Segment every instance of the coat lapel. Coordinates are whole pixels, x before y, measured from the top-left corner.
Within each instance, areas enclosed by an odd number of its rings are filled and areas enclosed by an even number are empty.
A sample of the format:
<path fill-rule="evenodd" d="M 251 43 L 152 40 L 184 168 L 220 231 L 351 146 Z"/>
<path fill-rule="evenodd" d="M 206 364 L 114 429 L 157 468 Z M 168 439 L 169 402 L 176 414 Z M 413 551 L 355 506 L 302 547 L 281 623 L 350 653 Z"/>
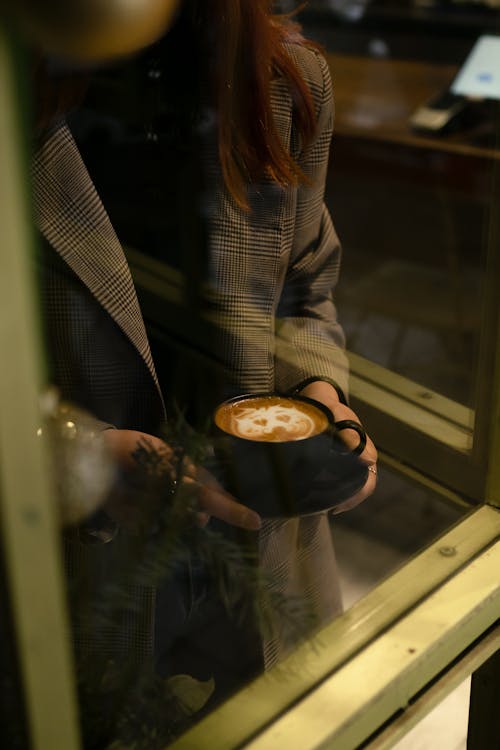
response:
<path fill-rule="evenodd" d="M 145 362 L 160 392 L 159 385 L 140 308 L 128 265 L 122 248 L 67 126 L 63 125 L 52 133 L 35 154 L 32 167 L 33 187 L 33 201 L 35 221 L 43 235 L 88 288 L 93 295 L 112 317 L 137 350 Z"/>

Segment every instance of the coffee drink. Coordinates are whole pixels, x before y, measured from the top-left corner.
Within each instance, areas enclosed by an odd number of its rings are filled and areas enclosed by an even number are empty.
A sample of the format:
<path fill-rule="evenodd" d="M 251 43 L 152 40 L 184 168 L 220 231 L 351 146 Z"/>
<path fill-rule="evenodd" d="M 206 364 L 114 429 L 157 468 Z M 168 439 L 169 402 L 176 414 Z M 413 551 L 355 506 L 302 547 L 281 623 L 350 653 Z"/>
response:
<path fill-rule="evenodd" d="M 336 423 L 332 414 L 323 404 L 301 396 L 283 396 L 269 393 L 239 395 L 219 405 L 214 414 L 213 451 L 208 454 L 206 465 L 223 487 L 243 504 L 254 510 L 264 518 L 287 518 L 323 512 L 354 495 L 366 482 L 367 468 L 353 452 L 349 451 L 338 435 L 342 429 L 356 429 L 360 437 L 360 446 L 364 445 L 366 437 L 362 428 L 347 420 Z"/>
<path fill-rule="evenodd" d="M 311 403 L 298 399 L 272 395 L 266 396 L 245 397 L 224 403 L 215 411 L 215 423 L 218 428 L 231 435 L 248 440 L 263 442 L 283 442 L 304 440 L 325 431 L 329 425 L 328 417 L 320 408 Z"/>

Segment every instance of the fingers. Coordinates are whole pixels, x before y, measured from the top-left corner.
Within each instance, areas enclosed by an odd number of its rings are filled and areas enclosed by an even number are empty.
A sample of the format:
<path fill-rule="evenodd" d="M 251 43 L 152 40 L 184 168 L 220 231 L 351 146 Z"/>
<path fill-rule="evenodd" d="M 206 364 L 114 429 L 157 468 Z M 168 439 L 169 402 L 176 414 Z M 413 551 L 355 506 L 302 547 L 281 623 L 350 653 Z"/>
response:
<path fill-rule="evenodd" d="M 337 393 L 329 383 L 321 381 L 315 381 L 304 388 L 300 393 L 303 395 L 318 401 L 323 404 L 331 411 L 336 422 L 348 420 L 360 423 L 359 419 L 355 412 L 348 406 L 340 403 Z M 360 436 L 355 430 L 345 429 L 338 432 L 340 438 L 347 446 L 351 450 L 355 450 L 360 442 Z M 367 435 L 365 448 L 360 454 L 361 459 L 368 464 L 376 463 L 377 459 L 377 451 L 371 439 Z"/>
<path fill-rule="evenodd" d="M 360 456 L 367 464 L 372 465 L 376 464 L 378 459 L 378 453 L 376 448 L 374 444 L 371 439 L 367 435 L 367 444 L 365 449 Z"/>
<path fill-rule="evenodd" d="M 197 526 L 204 527 L 207 525 L 210 520 L 210 516 L 208 513 L 202 512 L 198 512 L 195 514 Z"/>
<path fill-rule="evenodd" d="M 377 464 L 378 454 L 374 444 L 368 435 L 367 437 L 366 447 L 359 456 L 362 461 L 368 464 L 368 469 L 367 478 L 363 487 L 357 493 L 347 500 L 337 506 L 332 512 L 333 515 L 353 509 L 373 493 L 377 484 Z M 352 419 L 359 422 L 356 414 L 349 407 L 339 404 L 335 410 L 335 420 L 344 419 Z M 355 431 L 346 429 L 339 434 L 342 439 L 352 450 L 359 442 L 359 437 Z"/>
<path fill-rule="evenodd" d="M 161 463 L 167 469 L 171 467 L 173 458 L 173 451 L 164 441 L 155 436 L 134 430 L 118 429 L 107 429 L 102 431 L 101 435 L 112 457 L 120 468 L 130 473 L 139 470 L 138 456 L 142 450 L 156 455 Z"/>
<path fill-rule="evenodd" d="M 216 518 L 236 527 L 249 530 L 259 530 L 261 527 L 261 519 L 258 514 L 235 500 L 225 491 L 203 485 L 200 486 L 199 501 L 200 507 L 203 511 Z"/>
<path fill-rule="evenodd" d="M 197 518 L 199 525 L 205 526 L 211 516 L 239 528 L 255 531 L 261 529 L 261 519 L 259 515 L 247 507 L 239 503 L 221 487 L 215 478 L 207 471 L 196 467 L 196 477 L 185 475 L 182 481 L 197 486 L 198 511 Z"/>
<path fill-rule="evenodd" d="M 334 418 L 336 422 L 347 420 L 351 420 L 360 423 L 359 419 L 355 412 L 347 406 L 339 403 L 335 405 L 334 412 Z M 377 451 L 371 438 L 367 434 L 366 439 L 366 445 L 363 451 L 359 454 L 361 459 L 368 464 L 376 464 L 378 457 Z M 338 433 L 341 440 L 353 451 L 358 445 L 360 440 L 359 435 L 355 430 L 349 429 L 345 429 Z"/>
<path fill-rule="evenodd" d="M 359 458 L 368 465 L 368 471 L 367 478 L 363 487 L 353 496 L 333 509 L 332 514 L 335 515 L 352 509 L 361 503 L 373 493 L 377 484 L 377 466 L 378 454 L 375 445 L 371 439 L 367 434 L 366 439 L 366 445 L 363 451 L 359 454 Z M 333 410 L 335 421 L 347 420 L 360 421 L 355 412 L 346 405 L 338 403 Z M 351 450 L 354 450 L 359 443 L 359 436 L 355 430 L 346 429 L 339 432 L 339 436 Z"/>
<path fill-rule="evenodd" d="M 197 524 L 204 527 L 212 516 L 237 527 L 249 530 L 258 530 L 261 526 L 261 520 L 258 514 L 239 503 L 223 489 L 214 477 L 206 470 L 193 464 L 189 458 L 183 460 L 183 482 L 196 485 L 198 504 L 195 515 Z M 117 461 L 125 468 L 132 470 L 138 468 L 134 457 L 138 447 L 143 444 L 159 455 L 165 462 L 165 467 L 172 468 L 173 454 L 172 448 L 156 437 L 132 430 L 106 430 L 105 435 L 106 441 Z M 131 529 L 137 528 L 143 521 L 145 508 L 137 506 L 135 497 L 128 503 L 123 488 L 115 505 L 111 498 L 108 503 L 108 509 L 120 524 Z"/>
<path fill-rule="evenodd" d="M 361 503 L 374 492 L 377 482 L 376 464 L 371 464 L 368 468 L 368 475 L 364 486 L 354 495 L 347 500 L 335 507 L 331 512 L 332 516 L 352 509 Z"/>

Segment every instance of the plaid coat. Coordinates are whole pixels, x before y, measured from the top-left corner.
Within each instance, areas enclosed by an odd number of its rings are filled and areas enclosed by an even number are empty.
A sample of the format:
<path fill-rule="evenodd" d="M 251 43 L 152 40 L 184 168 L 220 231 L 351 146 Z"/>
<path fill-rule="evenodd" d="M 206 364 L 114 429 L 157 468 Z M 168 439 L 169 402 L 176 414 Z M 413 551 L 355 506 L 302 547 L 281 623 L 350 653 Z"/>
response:
<path fill-rule="evenodd" d="M 292 99 L 284 80 L 273 82 L 273 111 L 278 131 L 308 179 L 308 183 L 285 190 L 268 181 L 249 189 L 250 213 L 241 211 L 224 188 L 215 158 L 208 158 L 213 205 L 210 225 L 212 312 L 221 330 L 224 354 L 232 375 L 232 390 L 242 392 L 288 390 L 310 376 L 331 378 L 346 390 L 347 372 L 343 335 L 336 318 L 332 295 L 339 271 L 340 247 L 323 199 L 333 121 L 332 87 L 326 62 L 320 53 L 293 44 L 288 48 L 313 93 L 318 125 L 315 140 L 303 149 L 294 126 Z M 88 395 L 82 404 L 92 409 L 99 420 L 116 426 L 146 429 L 155 411 L 159 421 L 163 415 L 162 399 L 139 306 L 124 253 L 67 128 L 63 123 L 53 131 L 35 155 L 33 169 L 35 219 L 40 231 L 70 272 L 45 299 L 46 313 L 56 321 L 62 316 L 73 316 L 72 324 L 78 338 L 78 348 L 72 343 L 74 377 L 68 359 L 69 341 L 54 342 L 55 358 L 64 362 L 68 398 L 75 384 Z M 284 594 L 303 596 L 320 624 L 326 621 L 342 608 L 327 516 L 323 515 L 299 520 L 266 522 L 260 536 L 261 565 L 271 572 L 276 585 Z M 265 645 L 266 662 L 270 666 L 289 645 L 284 624 L 282 637 Z M 70 285 L 88 300 L 72 313 L 74 294 L 64 301 L 64 285 Z M 95 347 L 95 336 L 109 335 L 117 345 Z M 123 373 L 132 369 L 135 381 L 123 383 Z M 58 269 L 59 280 L 65 275 Z"/>
<path fill-rule="evenodd" d="M 223 188 L 217 170 L 213 170 L 214 186 L 211 193 L 215 202 L 211 235 L 212 282 L 214 289 L 214 307 L 225 338 L 223 349 L 233 380 L 232 388 L 239 393 L 290 390 L 312 375 L 333 380 L 347 393 L 347 369 L 343 333 L 338 323 L 333 298 L 340 265 L 340 246 L 324 201 L 324 193 L 334 116 L 332 85 L 327 64 L 321 53 L 291 44 L 288 50 L 308 83 L 314 99 L 318 124 L 315 140 L 303 150 L 294 125 L 292 100 L 285 81 L 276 80 L 273 85 L 273 113 L 280 136 L 308 179 L 308 183 L 284 191 L 269 181 L 249 190 L 250 213 L 242 212 Z M 277 587 L 286 594 L 303 598 L 316 624 L 323 624 L 341 611 L 341 597 L 328 517 L 324 515 L 288 521 L 266 521 L 261 533 L 260 552 L 262 566 L 270 571 Z M 266 643 L 265 656 L 267 664 L 272 664 L 290 645 L 285 625 L 281 637 Z"/>

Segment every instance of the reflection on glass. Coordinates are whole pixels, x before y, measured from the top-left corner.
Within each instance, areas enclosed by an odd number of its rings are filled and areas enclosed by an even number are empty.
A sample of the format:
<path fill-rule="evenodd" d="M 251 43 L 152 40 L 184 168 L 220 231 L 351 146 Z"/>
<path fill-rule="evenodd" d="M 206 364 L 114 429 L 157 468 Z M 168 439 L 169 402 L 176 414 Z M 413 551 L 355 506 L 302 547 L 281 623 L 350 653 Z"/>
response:
<path fill-rule="evenodd" d="M 84 434 L 77 415 L 85 413 L 86 432 L 98 434 L 115 469 L 111 488 L 98 508 L 63 523 L 63 538 L 83 736 L 88 748 L 132 740 L 140 747 L 160 747 L 263 670 L 270 668 L 304 638 L 343 610 L 327 511 L 347 512 L 370 495 L 376 484 L 376 450 L 347 401 L 347 363 L 332 294 L 339 268 L 339 244 L 323 199 L 333 120 L 332 92 L 326 60 L 289 19 L 274 20 L 268 2 L 227 2 L 220 14 L 201 2 L 185 3 L 171 31 L 156 44 L 133 58 L 88 70 L 38 55 L 34 62 L 37 127 L 33 166 L 33 196 L 39 247 L 37 258 L 50 376 L 63 401 L 74 405 L 74 434 Z M 311 434 L 290 434 L 271 443 L 254 435 L 244 442 L 243 457 L 224 454 L 209 419 L 217 403 L 230 395 L 291 393 L 318 421 Z M 275 507 L 261 506 L 232 479 L 241 467 L 275 485 Z M 76 469 L 90 450 L 84 440 L 57 470 L 70 472 L 76 484 L 86 482 Z M 252 468 L 255 444 L 259 443 L 259 462 Z M 290 412 L 278 416 L 290 428 Z"/>
<path fill-rule="evenodd" d="M 220 0 L 217 13 L 201 0 L 185 2 L 170 33 L 136 56 L 87 70 L 38 56 L 33 64 L 38 118 L 33 164 L 33 203 L 39 242 L 37 261 L 50 377 L 64 401 L 76 405 L 106 447 L 112 468 L 111 488 L 97 510 L 63 524 L 62 535 L 84 742 L 87 748 L 163 746 L 342 612 L 344 593 L 348 604 L 463 514 L 459 502 L 443 503 L 440 493 L 413 487 L 397 470 L 378 473 L 376 449 L 347 402 L 348 378 L 343 329 L 354 354 L 380 366 L 373 380 L 399 375 L 466 407 L 474 407 L 483 282 L 483 230 L 487 221 L 492 147 L 490 130 L 457 131 L 442 139 L 411 131 L 408 120 L 417 106 L 451 79 L 458 57 L 436 66 L 432 53 L 409 59 L 392 39 L 362 29 L 375 4 L 323 4 L 325 57 L 288 21 L 271 20 L 269 2 Z M 319 402 L 322 421 L 313 438 L 329 435 L 312 453 L 308 434 L 266 447 L 255 434 L 284 510 L 271 512 L 237 491 L 238 461 L 223 455 L 210 417 L 218 403 L 234 395 L 278 392 Z M 379 532 L 375 546 L 388 549 L 388 566 L 353 591 L 346 586 Z M 336 482 L 330 505 L 297 509 L 292 500 L 305 475 L 312 496 Z M 345 244 L 343 277 L 337 289 L 340 249 L 330 212 Z M 346 493 L 345 455 L 361 480 Z M 303 16 L 312 37 L 320 2 Z M 333 104 L 330 73 L 336 94 L 336 134 L 332 153 Z M 246 444 L 242 459 L 246 473 L 266 473 L 250 466 Z M 408 528 L 413 532 L 406 548 L 396 549 Z M 70 460 L 85 463 L 84 444 Z M 354 25 L 338 33 L 338 19 Z M 332 540 L 339 540 L 339 570 Z"/>
<path fill-rule="evenodd" d="M 350 606 L 429 544 L 434 541 L 468 512 L 465 503 L 461 506 L 445 495 L 391 467 L 384 467 L 380 472 L 379 486 L 369 502 L 362 505 L 356 512 L 339 516 L 332 524 L 332 530 L 340 573 L 344 604 Z"/>
<path fill-rule="evenodd" d="M 436 102 L 437 96 L 447 90 L 481 30 L 468 25 L 466 11 L 463 15 L 463 33 L 453 35 L 444 22 L 433 42 L 423 30 L 438 23 L 431 2 L 417 12 L 411 4 L 368 2 L 356 25 L 343 23 L 347 3 L 317 2 L 304 15 L 308 30 L 326 46 L 336 94 L 336 128 L 328 200 L 344 244 L 343 275 L 338 298 L 349 349 L 465 406 L 474 408 L 484 282 L 484 264 L 495 140 L 496 109 L 488 100 L 471 103 L 455 118 L 412 128 L 418 109 L 433 101 L 435 108 L 447 106 Z M 478 6 L 477 22 L 495 18 L 492 10 Z M 456 18 L 451 2 L 447 11 Z"/>

